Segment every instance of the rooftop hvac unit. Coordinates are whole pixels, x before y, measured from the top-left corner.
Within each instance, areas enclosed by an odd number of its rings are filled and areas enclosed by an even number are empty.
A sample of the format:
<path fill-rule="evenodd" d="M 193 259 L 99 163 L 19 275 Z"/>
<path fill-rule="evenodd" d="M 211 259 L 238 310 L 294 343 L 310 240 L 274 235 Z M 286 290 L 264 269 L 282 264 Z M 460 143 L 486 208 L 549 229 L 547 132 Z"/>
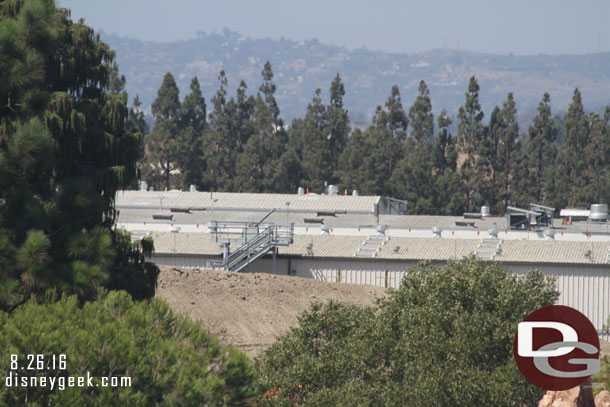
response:
<path fill-rule="evenodd" d="M 589 216 L 589 220 L 599 222 L 603 222 L 607 221 L 608 217 L 608 205 L 606 204 L 592 204 Z"/>
<path fill-rule="evenodd" d="M 528 210 L 511 206 L 507 206 L 507 222 L 511 230 L 528 230 L 543 227 L 552 227 L 552 214 L 555 208 L 543 207 L 540 205 L 532 204 L 532 210 Z"/>

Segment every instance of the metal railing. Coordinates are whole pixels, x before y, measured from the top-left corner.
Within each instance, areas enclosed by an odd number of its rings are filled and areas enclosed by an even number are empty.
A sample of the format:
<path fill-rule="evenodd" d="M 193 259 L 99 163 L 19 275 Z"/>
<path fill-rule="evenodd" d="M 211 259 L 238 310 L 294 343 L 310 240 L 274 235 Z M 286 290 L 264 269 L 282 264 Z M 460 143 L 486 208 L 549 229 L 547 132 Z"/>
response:
<path fill-rule="evenodd" d="M 288 246 L 293 243 L 294 235 L 294 224 L 287 225 L 267 224 L 241 222 L 211 222 L 209 228 L 212 241 L 226 245 L 222 261 L 212 261 L 208 262 L 208 266 L 212 268 L 222 268 L 232 271 L 239 271 L 249 264 L 269 251 L 269 250 L 279 246 Z M 233 252 L 229 254 L 229 248 L 232 243 L 241 245 Z"/>

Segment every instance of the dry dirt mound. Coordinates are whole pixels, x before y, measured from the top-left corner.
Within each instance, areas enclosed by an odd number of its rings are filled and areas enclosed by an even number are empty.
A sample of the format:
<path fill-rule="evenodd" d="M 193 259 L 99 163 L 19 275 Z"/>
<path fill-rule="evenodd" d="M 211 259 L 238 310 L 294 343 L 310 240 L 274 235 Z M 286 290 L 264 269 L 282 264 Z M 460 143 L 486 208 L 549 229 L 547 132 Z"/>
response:
<path fill-rule="evenodd" d="M 385 290 L 378 287 L 337 283 L 327 283 L 314 280 L 288 276 L 252 273 L 237 273 L 215 270 L 180 269 L 172 267 L 161 267 L 161 273 L 158 280 L 157 296 L 167 301 L 176 312 L 188 314 L 191 318 L 201 320 L 208 332 L 216 334 L 223 343 L 236 346 L 251 356 L 255 356 L 275 341 L 276 337 L 284 333 L 297 323 L 297 317 L 302 311 L 307 310 L 313 301 L 325 302 L 330 299 L 360 305 L 372 305 L 376 298 L 384 296 Z"/>

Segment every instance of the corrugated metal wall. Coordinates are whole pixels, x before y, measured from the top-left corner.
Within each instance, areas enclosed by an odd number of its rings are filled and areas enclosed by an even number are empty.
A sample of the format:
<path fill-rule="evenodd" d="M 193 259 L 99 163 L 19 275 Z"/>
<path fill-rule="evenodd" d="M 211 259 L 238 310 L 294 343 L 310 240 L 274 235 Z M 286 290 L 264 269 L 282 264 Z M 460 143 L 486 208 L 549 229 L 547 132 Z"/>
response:
<path fill-rule="evenodd" d="M 282 258 L 276 260 L 276 274 L 291 275 L 304 278 L 313 278 L 321 281 L 371 285 L 390 288 L 398 288 L 401 280 L 410 268 L 418 266 L 413 262 L 398 263 L 394 262 L 353 260 L 289 259 Z M 560 293 L 558 304 L 572 307 L 586 315 L 600 332 L 610 317 L 610 266 L 597 266 L 585 267 L 577 265 L 548 266 L 542 265 L 535 267 L 545 274 L 557 276 L 557 286 Z M 153 255 L 153 261 L 158 264 L 180 267 L 191 267 L 204 268 L 209 258 L 201 257 L 173 256 Z M 246 272 L 272 273 L 272 258 L 265 257 L 256 261 L 246 268 Z M 516 274 L 522 274 L 534 268 L 534 266 L 508 265 L 509 269 Z M 603 334 L 604 339 L 610 340 L 610 334 Z"/>
<path fill-rule="evenodd" d="M 565 265 L 560 266 L 537 266 L 536 268 L 547 275 L 553 275 L 557 277 L 557 287 L 560 294 L 558 304 L 568 306 L 578 310 L 587 316 L 599 331 L 609 322 L 610 314 L 610 267 L 606 266 L 592 267 L 584 267 L 576 265 Z M 533 267 L 511 265 L 509 269 L 517 274 L 521 274 L 532 269 Z M 610 341 L 610 335 L 606 333 L 603 338 Z"/>

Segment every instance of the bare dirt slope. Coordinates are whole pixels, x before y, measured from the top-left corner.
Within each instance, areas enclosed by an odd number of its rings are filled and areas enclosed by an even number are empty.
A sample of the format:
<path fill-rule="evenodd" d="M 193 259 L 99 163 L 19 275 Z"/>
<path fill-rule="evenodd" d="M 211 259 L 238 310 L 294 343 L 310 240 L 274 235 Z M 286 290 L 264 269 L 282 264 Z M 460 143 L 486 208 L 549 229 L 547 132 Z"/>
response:
<path fill-rule="evenodd" d="M 336 283 L 327 283 L 314 280 L 288 276 L 248 273 L 234 273 L 216 270 L 181 269 L 163 266 L 158 281 L 157 296 L 167 301 L 176 312 L 188 314 L 192 318 L 201 320 L 205 328 L 211 333 L 216 334 L 223 343 L 236 346 L 251 356 L 255 356 L 275 341 L 277 336 L 281 335 L 297 323 L 297 317 L 302 311 L 307 310 L 313 301 L 325 302 L 330 299 L 360 305 L 372 305 L 376 298 L 384 296 L 385 290 L 377 287 Z"/>

